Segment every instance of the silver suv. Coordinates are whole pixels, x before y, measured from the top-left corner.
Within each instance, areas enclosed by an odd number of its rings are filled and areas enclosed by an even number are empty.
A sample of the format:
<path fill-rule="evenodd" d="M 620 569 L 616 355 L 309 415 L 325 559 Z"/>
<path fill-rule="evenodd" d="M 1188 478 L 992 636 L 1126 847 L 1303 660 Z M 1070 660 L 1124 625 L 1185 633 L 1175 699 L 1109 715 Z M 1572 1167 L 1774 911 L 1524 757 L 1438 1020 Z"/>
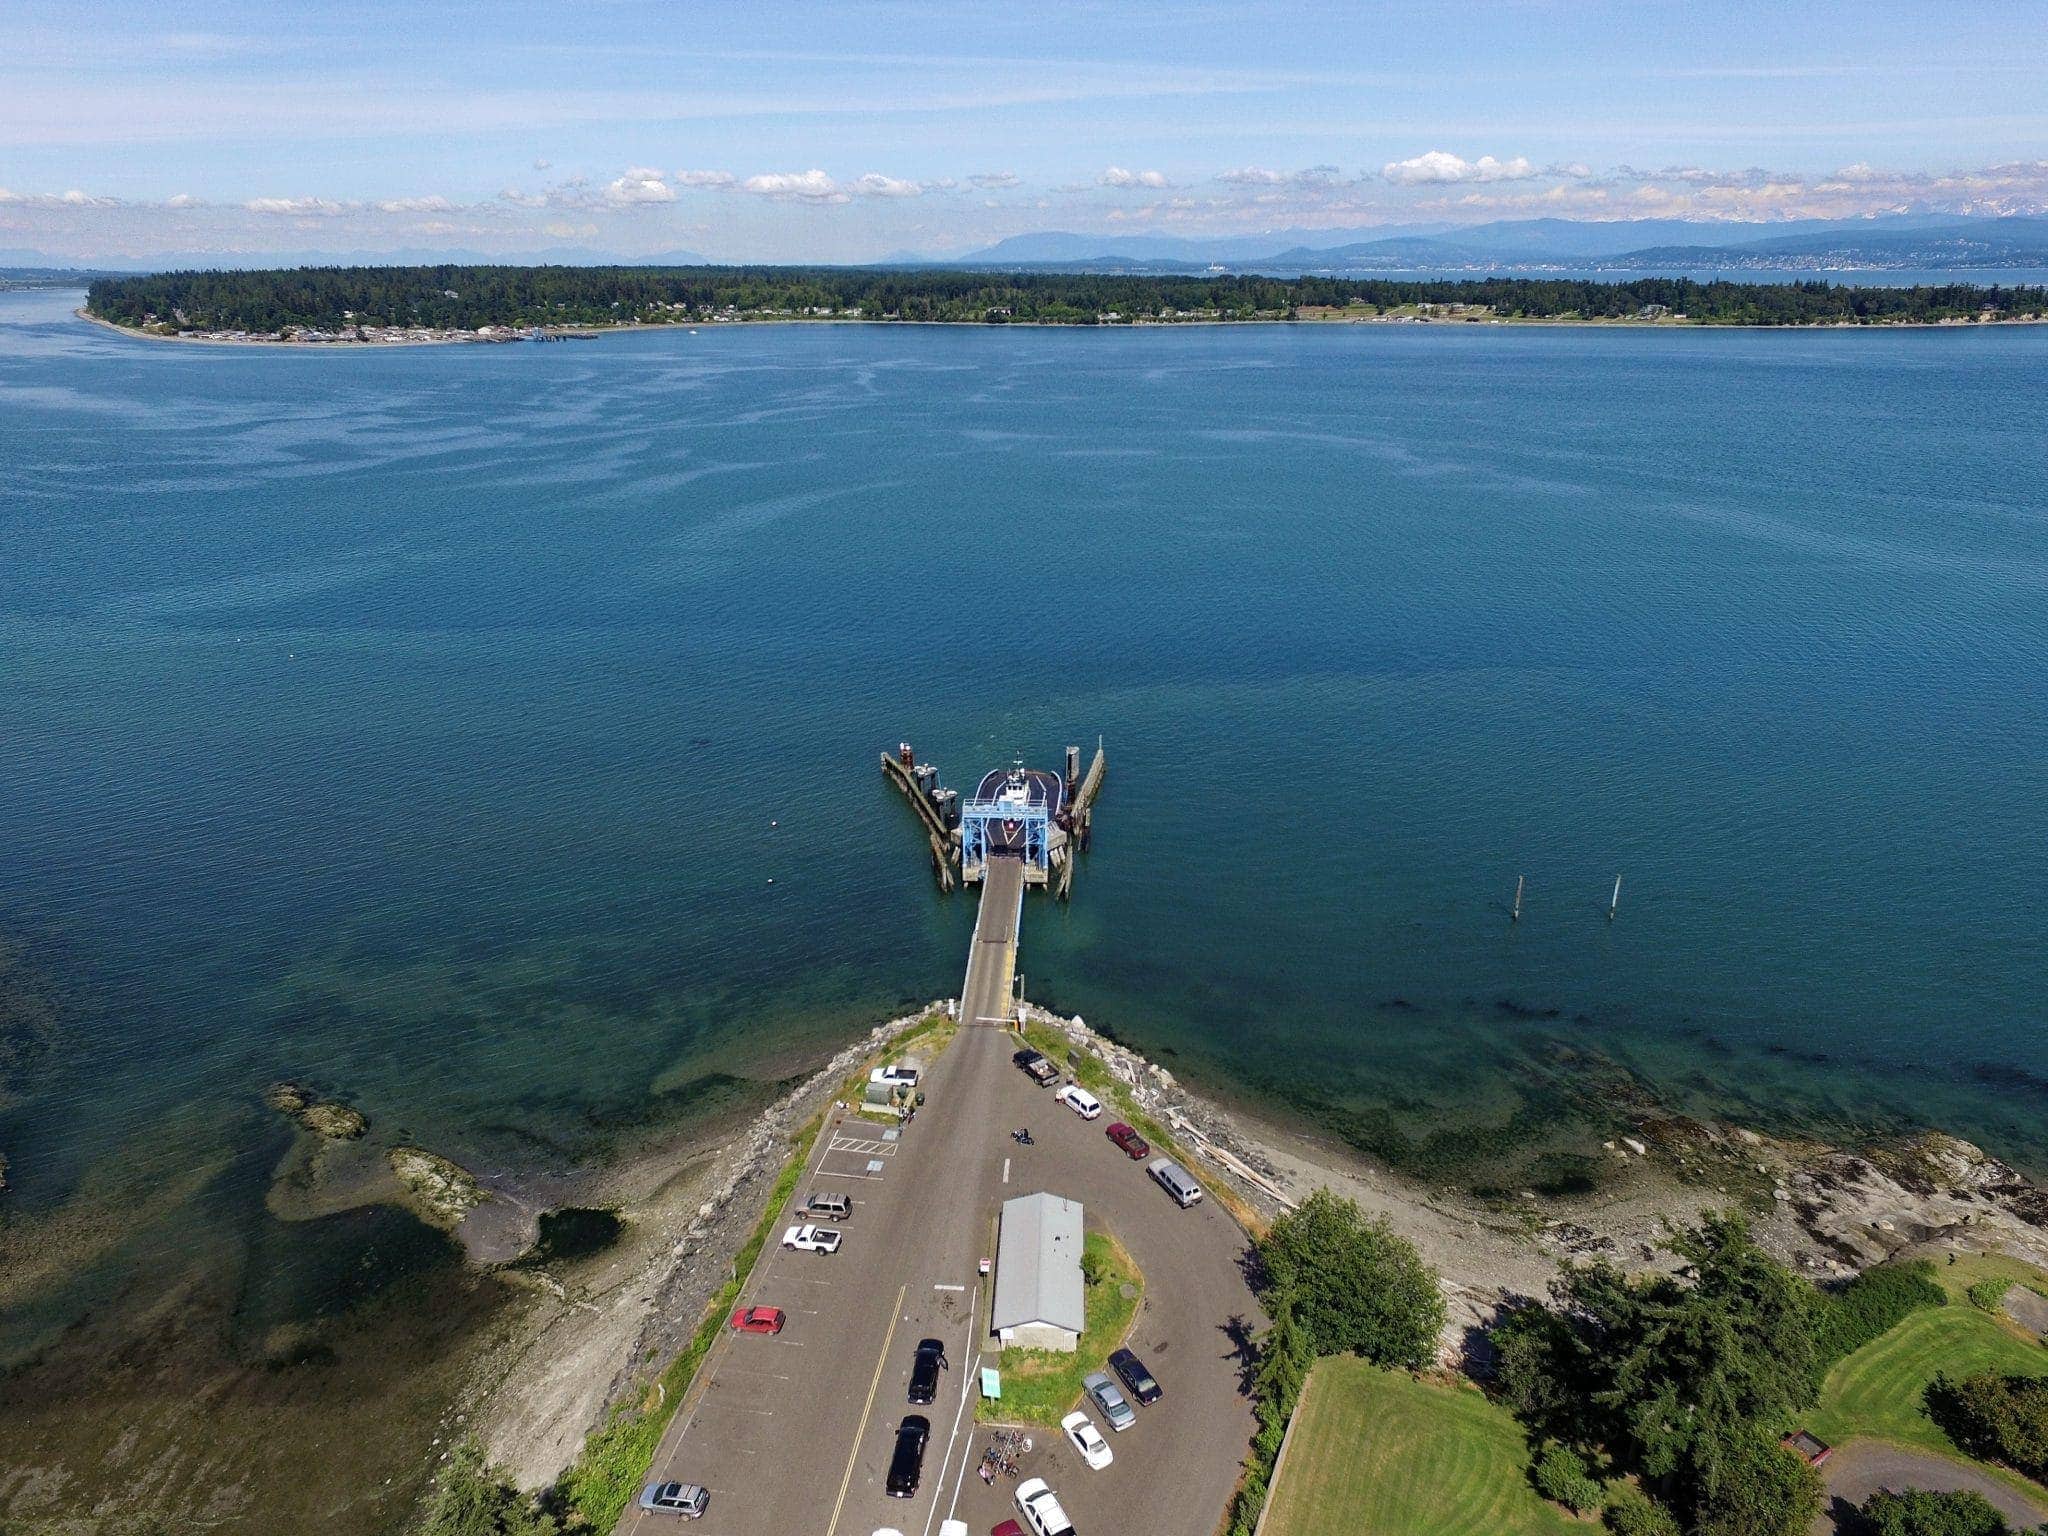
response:
<path fill-rule="evenodd" d="M 708 1491 L 702 1486 L 677 1482 L 663 1482 L 648 1485 L 640 1497 L 639 1506 L 642 1511 L 668 1514 L 691 1520 L 701 1517 L 708 1506 Z"/>

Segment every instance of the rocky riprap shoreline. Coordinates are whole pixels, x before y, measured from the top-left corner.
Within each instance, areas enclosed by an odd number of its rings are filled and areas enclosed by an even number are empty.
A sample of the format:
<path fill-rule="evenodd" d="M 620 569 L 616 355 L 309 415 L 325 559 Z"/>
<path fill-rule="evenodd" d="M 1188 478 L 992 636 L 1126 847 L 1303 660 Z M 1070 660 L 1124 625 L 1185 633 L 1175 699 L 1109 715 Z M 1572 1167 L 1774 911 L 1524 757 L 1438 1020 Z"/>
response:
<path fill-rule="evenodd" d="M 1262 1217 L 1271 1219 L 1324 1183 L 1382 1215 L 1439 1270 L 1450 1305 L 1444 1347 L 1446 1364 L 1468 1361 L 1475 1330 L 1487 1327 L 1503 1304 L 1544 1293 L 1559 1263 L 1601 1256 L 1633 1272 L 1671 1264 L 1660 1242 L 1667 1225 L 1692 1222 L 1709 1209 L 1736 1208 L 1747 1212 L 1759 1241 L 1783 1261 L 1818 1282 L 1841 1280 L 1880 1262 L 1941 1251 L 1998 1251 L 2048 1268 L 2048 1191 L 1970 1142 L 1933 1130 L 1852 1150 L 1676 1115 L 1641 1114 L 1605 1148 L 1615 1179 L 1596 1196 L 1539 1199 L 1531 1192 L 1509 1207 L 1420 1186 L 1274 1130 L 1190 1092 L 1167 1070 L 1073 1018 L 1033 1008 L 1026 1016 L 1100 1059 L 1143 1111 L 1164 1125 Z"/>
<path fill-rule="evenodd" d="M 585 1436 L 622 1403 L 637 1401 L 648 1389 L 649 1378 L 686 1346 L 755 1226 L 796 1133 L 832 1101 L 849 1076 L 901 1034 L 946 1005 L 940 1002 L 871 1029 L 850 1043 L 753 1119 L 739 1135 L 717 1146 L 674 1146 L 648 1153 L 617 1172 L 623 1235 L 613 1252 L 571 1268 L 523 1267 L 499 1272 L 530 1285 L 535 1307 L 516 1329 L 471 1420 L 492 1458 L 526 1488 L 550 1484 L 579 1452 Z"/>

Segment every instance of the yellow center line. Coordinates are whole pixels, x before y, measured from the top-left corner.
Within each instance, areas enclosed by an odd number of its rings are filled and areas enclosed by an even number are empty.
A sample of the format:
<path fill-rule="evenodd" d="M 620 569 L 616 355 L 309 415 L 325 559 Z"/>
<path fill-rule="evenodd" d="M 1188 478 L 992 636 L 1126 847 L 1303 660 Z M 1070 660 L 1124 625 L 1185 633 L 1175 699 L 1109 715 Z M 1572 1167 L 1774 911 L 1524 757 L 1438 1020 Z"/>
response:
<path fill-rule="evenodd" d="M 861 1441 L 871 1414 L 879 1384 L 907 1292 L 907 1283 L 900 1288 L 892 1312 L 890 1323 L 872 1379 L 869 1392 L 850 1452 L 841 1486 L 825 1536 L 834 1536 L 858 1457 Z"/>

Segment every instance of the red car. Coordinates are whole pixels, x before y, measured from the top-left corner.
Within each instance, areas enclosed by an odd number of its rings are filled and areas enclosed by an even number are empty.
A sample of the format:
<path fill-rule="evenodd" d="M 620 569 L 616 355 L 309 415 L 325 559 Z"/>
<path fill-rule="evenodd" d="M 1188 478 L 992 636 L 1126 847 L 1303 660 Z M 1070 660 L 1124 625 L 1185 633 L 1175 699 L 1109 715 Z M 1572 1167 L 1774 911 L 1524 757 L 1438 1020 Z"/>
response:
<path fill-rule="evenodd" d="M 771 1335 L 779 1333 L 784 1326 L 785 1316 L 781 1309 L 767 1306 L 757 1306 L 735 1310 L 731 1316 L 730 1325 L 735 1331 Z"/>
<path fill-rule="evenodd" d="M 1149 1156 L 1151 1149 L 1145 1139 L 1132 1127 L 1125 1123 L 1117 1122 L 1107 1126 L 1106 1135 L 1133 1160 L 1140 1160 Z"/>
<path fill-rule="evenodd" d="M 1026 1536 L 1024 1530 L 1016 1520 L 1006 1520 L 991 1530 L 990 1536 Z"/>

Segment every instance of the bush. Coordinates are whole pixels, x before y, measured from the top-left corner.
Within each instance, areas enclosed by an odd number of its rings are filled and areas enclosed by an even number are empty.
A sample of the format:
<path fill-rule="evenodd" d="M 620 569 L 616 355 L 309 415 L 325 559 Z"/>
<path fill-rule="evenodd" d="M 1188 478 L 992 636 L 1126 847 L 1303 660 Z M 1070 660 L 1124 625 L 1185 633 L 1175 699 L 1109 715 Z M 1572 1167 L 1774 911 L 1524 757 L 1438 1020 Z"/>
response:
<path fill-rule="evenodd" d="M 471 1439 L 458 1444 L 429 1497 L 419 1528 L 419 1536 L 556 1536 L 562 1527 L 487 1464 L 481 1447 Z"/>
<path fill-rule="evenodd" d="M 1603 1514 L 1604 1522 L 1613 1536 L 1681 1536 L 1676 1517 L 1633 1485 L 1617 1485 Z"/>
<path fill-rule="evenodd" d="M 1577 1514 L 1587 1513 L 1601 1504 L 1603 1493 L 1601 1485 L 1590 1473 L 1584 1460 L 1578 1453 L 1565 1446 L 1553 1443 L 1544 1450 L 1532 1469 L 1532 1480 L 1537 1490 L 1546 1498 L 1565 1506 Z"/>
<path fill-rule="evenodd" d="M 1382 1366 L 1416 1367 L 1434 1359 L 1446 1311 L 1436 1277 L 1409 1242 L 1393 1233 L 1384 1218 L 1368 1219 L 1356 1203 L 1319 1188 L 1296 1210 L 1280 1218 L 1257 1247 L 1272 1290 L 1290 1289 L 1297 1298 L 1300 1322 L 1316 1355 L 1353 1353 Z"/>
<path fill-rule="evenodd" d="M 1942 1374 L 1926 1389 L 1925 1402 L 1930 1415 L 1958 1446 L 1977 1458 L 1999 1461 L 2038 1481 L 2048 1477 L 2048 1378 L 1983 1372 L 1957 1383 Z"/>
<path fill-rule="evenodd" d="M 1693 1528 L 1696 1536 L 1804 1536 L 1821 1510 L 1822 1482 L 1816 1470 L 1755 1425 L 1743 1425 L 1703 1447 L 1695 1465 Z"/>
<path fill-rule="evenodd" d="M 1946 1304 L 1946 1294 L 1934 1277 L 1933 1265 L 1924 1259 L 1901 1264 L 1882 1265 L 1865 1271 L 1838 1290 L 1820 1292 L 1813 1322 L 1816 1377 L 1824 1375 L 1833 1364 L 1889 1331 L 1913 1311 Z"/>
<path fill-rule="evenodd" d="M 1996 1278 L 1980 1281 L 1968 1287 L 1966 1294 L 1972 1304 L 1982 1310 L 1995 1314 L 2000 1310 L 2005 1296 L 2011 1285 L 2010 1281 Z"/>
<path fill-rule="evenodd" d="M 1860 1508 L 1865 1530 L 1869 1536 L 2012 1536 L 2011 1528 L 1993 1505 L 1975 1491 L 1937 1492 L 1914 1490 L 1901 1493 L 1882 1491 L 1872 1495 Z"/>

